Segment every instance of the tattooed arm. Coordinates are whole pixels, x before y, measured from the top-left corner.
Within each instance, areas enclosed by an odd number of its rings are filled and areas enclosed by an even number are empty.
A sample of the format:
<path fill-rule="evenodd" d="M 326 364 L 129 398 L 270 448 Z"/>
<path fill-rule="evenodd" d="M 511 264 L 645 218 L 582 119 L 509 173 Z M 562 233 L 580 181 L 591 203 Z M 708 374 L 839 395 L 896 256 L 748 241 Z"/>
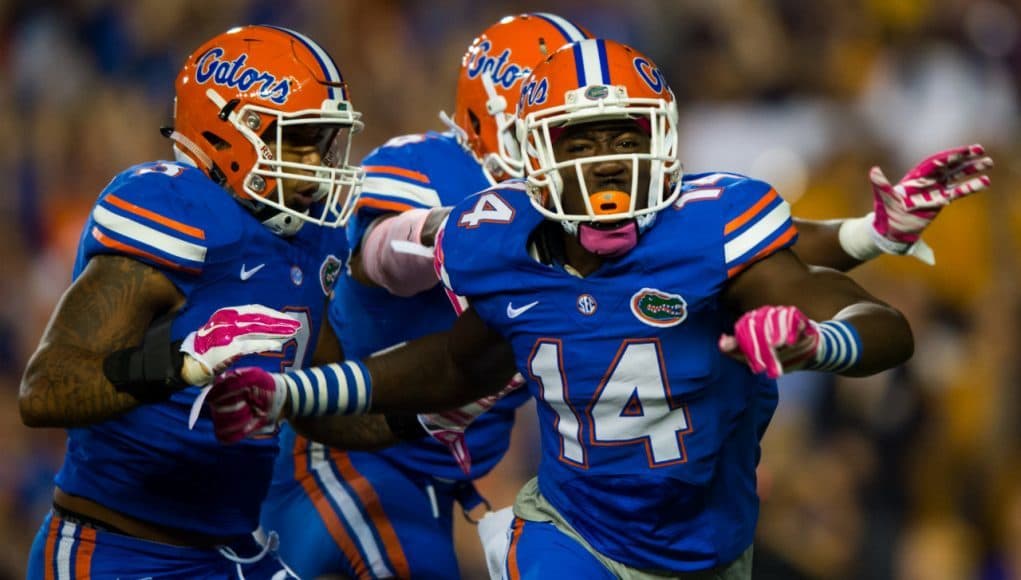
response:
<path fill-rule="evenodd" d="M 23 423 L 31 427 L 77 427 L 104 421 L 131 409 L 140 403 L 133 396 L 116 391 L 103 373 L 103 360 L 113 352 L 139 343 L 153 319 L 182 305 L 185 298 L 170 281 L 155 269 L 132 259 L 119 256 L 98 256 L 92 259 L 78 278 L 63 295 L 23 375 L 19 395 L 19 408 Z"/>

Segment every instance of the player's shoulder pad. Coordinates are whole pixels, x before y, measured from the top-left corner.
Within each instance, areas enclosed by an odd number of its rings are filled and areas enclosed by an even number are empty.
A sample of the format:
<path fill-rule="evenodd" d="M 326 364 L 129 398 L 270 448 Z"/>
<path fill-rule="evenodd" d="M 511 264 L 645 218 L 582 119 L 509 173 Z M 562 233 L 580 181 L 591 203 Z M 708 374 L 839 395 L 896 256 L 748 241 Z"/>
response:
<path fill-rule="evenodd" d="M 445 284 L 455 293 L 469 297 L 487 293 L 506 286 L 516 267 L 521 262 L 532 260 L 528 254 L 528 239 L 544 217 L 531 204 L 523 181 L 511 180 L 467 197 L 454 207 L 446 221 L 437 249 L 437 258 Z"/>
<path fill-rule="evenodd" d="M 797 238 L 797 231 L 791 218 L 790 206 L 769 183 L 734 173 L 712 173 L 692 176 L 685 179 L 683 200 L 686 196 L 690 200 L 700 195 L 709 196 L 716 200 L 724 249 L 724 256 L 728 277 L 732 277 L 751 264 L 779 250 L 793 245 Z"/>
<path fill-rule="evenodd" d="M 140 164 L 130 168 L 115 177 L 99 196 L 90 216 L 89 229 L 84 239 L 86 257 L 97 254 L 123 254 L 150 264 L 158 268 L 187 273 L 201 273 L 211 247 L 230 243 L 241 234 L 241 225 L 233 217 L 244 211 L 228 193 L 196 168 L 178 163 L 164 161 Z"/>
<path fill-rule="evenodd" d="M 371 152 L 362 160 L 362 166 L 365 171 L 365 179 L 357 210 L 404 211 L 409 209 L 439 207 L 442 203 L 435 182 L 436 172 L 445 170 L 445 160 L 456 154 L 459 146 L 453 139 L 438 133 L 431 133 L 406 135 L 394 138 Z"/>

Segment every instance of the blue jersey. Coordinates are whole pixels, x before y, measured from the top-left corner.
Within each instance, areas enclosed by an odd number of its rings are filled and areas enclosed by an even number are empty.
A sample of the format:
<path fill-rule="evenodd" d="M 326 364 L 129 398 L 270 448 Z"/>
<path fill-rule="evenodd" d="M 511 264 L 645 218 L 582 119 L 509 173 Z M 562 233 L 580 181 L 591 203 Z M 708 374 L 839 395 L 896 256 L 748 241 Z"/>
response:
<path fill-rule="evenodd" d="M 684 192 L 675 206 L 659 212 L 656 223 L 624 257 L 606 261 L 588 277 L 577 277 L 558 265 L 541 263 L 530 245 L 539 227 L 552 227 L 530 203 L 521 182 L 507 183 L 465 200 L 449 215 L 440 246 L 444 280 L 453 292 L 466 297 L 481 318 L 512 344 L 517 366 L 537 400 L 542 446 L 539 481 L 541 493 L 592 546 L 611 558 L 636 568 L 681 571 L 701 570 L 733 561 L 751 544 L 758 510 L 754 473 L 763 410 L 754 404 L 763 381 L 718 351 L 717 338 L 733 324 L 719 297 L 728 280 L 753 262 L 794 243 L 796 234 L 787 205 L 768 184 L 731 174 L 705 174 L 685 178 Z"/>
<path fill-rule="evenodd" d="M 168 162 L 137 165 L 116 177 L 99 196 L 81 237 L 74 275 L 78 277 L 92 257 L 105 254 L 126 256 L 159 269 L 187 297 L 183 308 L 177 313 L 170 332 L 176 341 L 204 324 L 214 311 L 225 306 L 256 303 L 291 312 L 304 323 L 298 337 L 280 355 L 243 357 L 237 364 L 279 371 L 309 361 L 324 313 L 326 296 L 346 254 L 346 237 L 342 230 L 305 226 L 291 239 L 274 235 L 228 194 L 197 169 Z M 228 447 L 216 441 L 208 414 L 204 411 L 193 431 L 187 429 L 188 410 L 200 389 L 189 386 L 162 403 L 142 405 L 114 419 L 84 428 L 69 429 L 67 453 L 55 483 L 65 492 L 87 498 L 132 517 L 164 526 L 215 536 L 247 535 L 257 527 L 259 508 L 267 490 L 278 445 L 275 437 L 244 441 Z"/>
<path fill-rule="evenodd" d="M 366 177 L 357 212 L 349 227 L 349 240 L 355 248 L 371 222 L 382 213 L 453 205 L 490 185 L 479 163 L 450 134 L 431 133 L 399 137 L 376 149 L 363 160 Z M 408 298 L 394 296 L 382 288 L 367 287 L 346 276 L 339 281 L 329 308 L 329 318 L 348 358 L 362 358 L 382 349 L 432 333 L 447 330 L 453 325 L 455 314 L 441 285 Z M 393 461 L 420 472 L 447 479 L 476 479 L 490 471 L 507 451 L 515 409 L 528 399 L 523 389 L 506 397 L 472 424 L 465 434 L 472 459 L 472 473 L 465 477 L 445 446 L 430 438 L 403 444 L 378 452 Z"/>

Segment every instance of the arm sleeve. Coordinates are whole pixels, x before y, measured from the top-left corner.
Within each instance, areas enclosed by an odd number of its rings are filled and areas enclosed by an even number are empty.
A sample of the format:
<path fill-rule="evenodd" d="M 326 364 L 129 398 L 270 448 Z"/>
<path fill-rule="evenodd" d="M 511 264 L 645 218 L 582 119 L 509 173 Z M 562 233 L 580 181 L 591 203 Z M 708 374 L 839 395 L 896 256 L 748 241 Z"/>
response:
<path fill-rule="evenodd" d="M 210 230 L 201 214 L 179 194 L 161 182 L 171 178 L 163 176 L 148 176 L 130 180 L 121 186 L 103 193 L 91 211 L 82 242 L 82 253 L 86 260 L 96 255 L 110 254 L 123 255 L 150 265 L 162 271 L 181 289 L 188 291 L 206 266 Z"/>
<path fill-rule="evenodd" d="M 779 250 L 792 246 L 797 241 L 797 230 L 793 223 L 789 204 L 767 183 L 749 179 L 745 179 L 727 188 L 725 199 L 723 229 L 725 265 L 728 279 L 739 273 L 752 264 Z"/>
<path fill-rule="evenodd" d="M 440 196 L 428 175 L 418 169 L 418 161 L 411 146 L 383 146 L 370 153 L 361 163 L 366 173 L 362 190 L 355 209 L 355 215 L 348 227 L 348 237 L 353 247 L 357 248 L 373 221 L 381 215 L 388 213 L 398 213 L 414 209 L 430 209 L 442 205 Z"/>

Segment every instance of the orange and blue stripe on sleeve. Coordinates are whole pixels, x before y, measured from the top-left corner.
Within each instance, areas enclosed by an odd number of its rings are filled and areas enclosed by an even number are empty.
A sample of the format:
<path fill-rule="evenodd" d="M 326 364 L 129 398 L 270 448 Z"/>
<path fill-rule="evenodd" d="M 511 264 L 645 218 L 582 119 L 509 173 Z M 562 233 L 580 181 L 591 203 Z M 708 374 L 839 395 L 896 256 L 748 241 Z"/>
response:
<path fill-rule="evenodd" d="M 361 195 L 357 203 L 357 208 L 369 208 L 389 212 L 400 212 L 415 208 L 430 208 L 442 205 L 437 191 L 432 188 L 428 176 L 420 172 L 397 166 L 385 165 L 367 165 L 362 167 L 366 172 Z"/>
<path fill-rule="evenodd" d="M 207 249 L 204 230 L 191 226 L 125 200 L 110 193 L 102 198 L 94 208 L 91 216 L 93 225 L 89 234 L 98 244 L 117 253 L 126 254 L 169 269 L 195 274 L 200 273 L 205 262 Z"/>
<path fill-rule="evenodd" d="M 793 245 L 797 238 L 797 231 L 791 219 L 790 206 L 771 188 L 748 205 L 739 209 L 739 214 L 728 220 L 724 228 L 724 255 L 728 278 L 733 277 L 755 262 L 783 248 Z"/>

